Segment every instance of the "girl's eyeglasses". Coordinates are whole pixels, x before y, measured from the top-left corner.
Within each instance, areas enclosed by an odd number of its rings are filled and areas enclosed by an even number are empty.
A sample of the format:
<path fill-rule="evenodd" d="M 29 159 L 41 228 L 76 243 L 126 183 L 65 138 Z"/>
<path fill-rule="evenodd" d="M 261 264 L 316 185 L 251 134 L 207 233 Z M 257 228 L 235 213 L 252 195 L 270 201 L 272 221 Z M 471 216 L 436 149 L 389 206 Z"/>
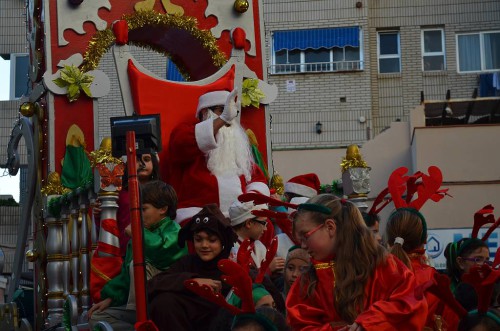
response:
<path fill-rule="evenodd" d="M 297 238 L 301 244 L 304 243 L 308 242 L 307 241 L 311 236 L 325 225 L 324 223 L 323 223 L 319 225 L 301 236 L 302 237 Z"/>
<path fill-rule="evenodd" d="M 469 261 L 474 263 L 478 265 L 486 264 L 490 266 L 492 265 L 492 261 L 489 260 L 483 257 L 473 257 L 465 258 L 467 257 L 462 257 L 463 260 Z"/>

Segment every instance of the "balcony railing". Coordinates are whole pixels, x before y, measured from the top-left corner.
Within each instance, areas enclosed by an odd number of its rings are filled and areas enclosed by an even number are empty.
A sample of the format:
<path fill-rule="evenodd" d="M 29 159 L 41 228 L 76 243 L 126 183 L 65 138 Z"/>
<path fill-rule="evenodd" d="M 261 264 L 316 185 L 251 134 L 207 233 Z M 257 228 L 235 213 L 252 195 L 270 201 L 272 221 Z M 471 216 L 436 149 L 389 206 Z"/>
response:
<path fill-rule="evenodd" d="M 272 74 L 288 74 L 303 73 L 326 72 L 334 72 L 357 71 L 363 71 L 363 61 L 341 61 L 339 62 L 328 62 L 306 63 L 277 64 L 269 66 Z"/>

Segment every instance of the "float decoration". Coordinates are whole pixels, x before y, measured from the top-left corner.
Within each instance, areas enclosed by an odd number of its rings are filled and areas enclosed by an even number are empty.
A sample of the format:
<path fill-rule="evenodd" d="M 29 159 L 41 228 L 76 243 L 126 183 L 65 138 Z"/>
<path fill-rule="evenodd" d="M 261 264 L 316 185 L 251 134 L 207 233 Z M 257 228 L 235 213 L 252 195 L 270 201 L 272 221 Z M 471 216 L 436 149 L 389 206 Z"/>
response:
<path fill-rule="evenodd" d="M 358 207 L 366 207 L 365 202 L 367 195 L 370 191 L 370 175 L 369 173 L 371 169 L 363 159 L 358 146 L 354 144 L 347 146 L 345 158 L 341 161 L 342 175 L 342 188 L 345 195 L 347 195 L 351 202 L 356 202 L 351 199 L 362 198 L 363 201 L 359 201 Z"/>
<path fill-rule="evenodd" d="M 73 190 L 79 187 L 85 187 L 94 182 L 93 181 L 92 171 L 89 158 L 87 157 L 85 139 L 81 130 L 77 125 L 72 125 L 68 131 L 66 142 L 66 151 L 62 168 L 61 181 L 64 186 Z"/>
<path fill-rule="evenodd" d="M 228 61 L 225 56 L 218 48 L 215 37 L 209 32 L 198 28 L 196 18 L 175 15 L 163 14 L 153 11 L 142 10 L 130 15 L 125 15 L 121 18 L 127 22 L 129 33 L 146 26 L 174 28 L 186 31 L 196 39 L 200 41 L 202 45 L 210 54 L 214 65 L 220 68 Z M 85 72 L 97 68 L 102 57 L 115 42 L 115 36 L 111 27 L 102 31 L 98 31 L 89 43 L 80 69 Z M 170 58 L 174 62 L 185 79 L 189 82 L 189 75 L 182 64 L 175 61 L 166 50 L 159 46 L 149 44 L 139 41 L 134 41 L 129 39 L 129 44 L 133 45 L 162 54 Z"/>
<path fill-rule="evenodd" d="M 124 162 L 117 158 L 112 156 L 112 151 L 111 138 L 106 136 L 102 141 L 98 150 L 89 153 L 89 157 L 92 168 L 93 167 L 100 163 L 111 163 L 120 164 Z"/>
<path fill-rule="evenodd" d="M 46 185 L 42 187 L 41 191 L 42 195 L 46 196 L 55 195 L 62 195 L 71 191 L 70 189 L 66 188 L 62 185 L 60 175 L 56 172 L 52 172 L 48 175 L 47 179 L 47 183 Z"/>
<path fill-rule="evenodd" d="M 83 58 L 80 53 L 76 53 L 61 61 L 57 65 L 60 69 L 53 74 L 49 71 L 46 71 L 43 76 L 43 85 L 51 92 L 58 95 L 67 95 L 70 102 L 75 101 L 78 97 L 81 89 L 83 89 L 85 94 L 90 97 L 95 98 L 99 98 L 108 94 L 110 90 L 110 81 L 108 76 L 103 71 L 99 70 L 86 71 L 78 67 L 82 64 Z"/>
<path fill-rule="evenodd" d="M 81 89 L 88 97 L 92 97 L 92 94 L 90 90 L 90 86 L 94 79 L 94 77 L 89 74 L 80 71 L 80 69 L 73 65 L 65 65 L 63 69 L 60 72 L 60 77 L 53 80 L 56 85 L 62 88 L 66 88 L 68 100 L 71 102 L 75 101 L 79 98 L 80 94 Z"/>
<path fill-rule="evenodd" d="M 368 167 L 367 163 L 363 160 L 362 156 L 359 152 L 359 148 L 355 145 L 349 145 L 346 152 L 346 157 L 344 158 L 343 159 L 340 165 L 343 173 L 349 169 L 352 168 L 368 168 Z"/>
<path fill-rule="evenodd" d="M 112 10 L 111 5 L 109 0 L 88 0 L 77 6 L 71 5 L 70 1 L 63 1 L 59 0 L 57 3 L 57 14 L 58 20 L 57 24 L 58 36 L 58 46 L 64 46 L 70 44 L 64 37 L 64 31 L 69 29 L 72 30 L 78 34 L 82 35 L 86 33 L 83 27 L 85 22 L 92 22 L 95 26 L 97 30 L 102 30 L 106 28 L 107 22 L 99 17 L 98 13 L 101 8 Z"/>
<path fill-rule="evenodd" d="M 258 88 L 259 81 L 258 79 L 248 78 L 243 81 L 242 88 L 242 98 L 241 103 L 242 107 L 252 106 L 259 109 L 261 99 L 263 99 L 267 96 Z"/>
<path fill-rule="evenodd" d="M 226 0 L 209 0 L 205 12 L 205 17 L 214 16 L 218 18 L 218 24 L 211 29 L 212 34 L 217 38 L 221 38 L 223 31 L 230 31 L 235 27 L 239 27 L 247 32 L 245 38 L 249 44 L 249 48 L 245 53 L 253 57 L 257 55 L 257 42 L 255 34 L 254 7 L 252 2 L 256 2 L 258 0 L 253 0 L 251 1 L 247 0 L 244 2 L 248 2 L 248 8 L 243 12 L 238 12 L 234 2 Z M 240 10 L 244 9 L 244 6 L 236 5 Z M 243 1 L 238 1 L 236 2 L 240 3 Z"/>
<path fill-rule="evenodd" d="M 258 148 L 259 145 L 256 137 L 254 132 L 250 129 L 248 129 L 244 132 L 246 132 L 251 148 L 252 153 L 254 161 L 259 167 L 262 171 L 267 181 L 269 178 L 269 174 L 267 170 L 267 165 Z"/>

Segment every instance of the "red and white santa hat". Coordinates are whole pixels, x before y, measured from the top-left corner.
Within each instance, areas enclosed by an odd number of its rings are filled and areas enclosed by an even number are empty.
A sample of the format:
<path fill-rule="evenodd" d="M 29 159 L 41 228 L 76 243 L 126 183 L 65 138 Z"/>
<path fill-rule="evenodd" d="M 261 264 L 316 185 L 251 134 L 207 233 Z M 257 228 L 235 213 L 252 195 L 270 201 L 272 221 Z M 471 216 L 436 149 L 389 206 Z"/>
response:
<path fill-rule="evenodd" d="M 309 198 L 319 194 L 320 188 L 320 181 L 317 175 L 313 173 L 309 173 L 307 174 L 299 175 L 292 178 L 285 184 L 284 193 L 292 193 L 296 194 L 300 196 L 309 197 Z"/>
<path fill-rule="evenodd" d="M 196 112 L 196 117 L 198 118 L 199 113 L 202 109 L 211 107 L 216 106 L 225 105 L 228 96 L 229 96 L 230 92 L 223 90 L 219 91 L 215 91 L 206 93 L 200 96 L 199 101 Z"/>
<path fill-rule="evenodd" d="M 257 217 L 252 213 L 254 211 L 268 209 L 267 205 L 263 204 L 255 205 L 253 201 L 243 202 L 236 200 L 230 207 L 228 213 L 229 213 L 229 217 L 231 221 L 231 226 L 235 226 L 244 222 L 247 220 Z"/>

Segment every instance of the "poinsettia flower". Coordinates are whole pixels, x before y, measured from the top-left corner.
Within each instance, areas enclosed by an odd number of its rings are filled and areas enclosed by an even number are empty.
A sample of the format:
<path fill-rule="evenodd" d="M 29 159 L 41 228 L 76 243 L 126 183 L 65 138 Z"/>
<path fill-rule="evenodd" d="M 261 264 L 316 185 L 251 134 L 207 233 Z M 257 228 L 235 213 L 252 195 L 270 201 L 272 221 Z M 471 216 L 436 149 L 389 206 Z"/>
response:
<path fill-rule="evenodd" d="M 56 85 L 62 88 L 67 88 L 67 96 L 70 102 L 76 101 L 80 95 L 80 90 L 82 90 L 88 97 L 92 97 L 92 94 L 90 90 L 90 86 L 94 79 L 92 75 L 83 72 L 77 67 L 73 65 L 65 65 L 63 69 L 60 70 L 60 77 L 53 80 Z"/>
<path fill-rule="evenodd" d="M 242 98 L 241 105 L 244 107 L 251 105 L 256 108 L 258 108 L 260 104 L 261 99 L 265 98 L 265 94 L 258 87 L 258 83 L 259 83 L 258 79 L 249 79 L 244 79 L 242 86 Z"/>

